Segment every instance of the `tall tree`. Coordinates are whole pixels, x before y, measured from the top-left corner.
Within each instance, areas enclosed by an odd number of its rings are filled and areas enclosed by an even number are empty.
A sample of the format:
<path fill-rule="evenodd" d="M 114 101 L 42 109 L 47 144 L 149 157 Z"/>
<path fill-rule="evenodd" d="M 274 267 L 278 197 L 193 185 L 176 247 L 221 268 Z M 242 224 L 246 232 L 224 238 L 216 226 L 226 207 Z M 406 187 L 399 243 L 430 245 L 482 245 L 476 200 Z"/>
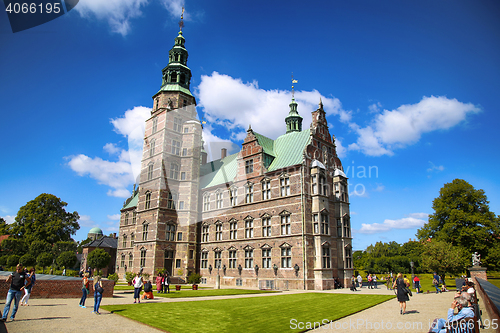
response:
<path fill-rule="evenodd" d="M 0 217 L 0 235 L 6 235 L 10 234 L 10 226 L 4 219 Z"/>
<path fill-rule="evenodd" d="M 453 274 L 457 275 L 464 272 L 469 263 L 467 254 L 463 248 L 441 241 L 433 240 L 424 245 L 424 251 L 422 255 L 422 267 L 429 272 L 436 272 L 441 276 L 448 274 Z"/>
<path fill-rule="evenodd" d="M 495 235 L 498 235 L 500 228 L 499 220 L 492 211 L 490 212 L 487 198 L 483 190 L 477 190 L 465 180 L 460 179 L 456 179 L 449 183 L 445 184 L 440 191 L 440 195 L 433 202 L 434 214 L 429 216 L 429 221 L 422 228 L 417 231 L 417 237 L 421 240 L 427 240 L 429 239 L 446 242 L 464 249 L 470 254 L 476 252 L 480 253 L 482 258 L 486 257 L 489 248 L 493 246 L 496 241 Z"/>
<path fill-rule="evenodd" d="M 61 241 L 70 241 L 73 234 L 80 228 L 78 222 L 79 216 L 77 212 L 70 213 L 65 210 L 67 203 L 60 200 L 61 199 L 51 194 L 43 193 L 33 200 L 29 201 L 25 206 L 21 207 L 11 228 L 12 234 L 15 238 L 23 239 L 29 244 L 37 240 L 45 241 L 51 244 Z"/>
<path fill-rule="evenodd" d="M 109 265 L 111 258 L 111 257 L 105 250 L 98 248 L 93 251 L 89 253 L 87 259 L 87 263 L 89 267 L 96 268 L 98 272 L 103 268 Z"/>

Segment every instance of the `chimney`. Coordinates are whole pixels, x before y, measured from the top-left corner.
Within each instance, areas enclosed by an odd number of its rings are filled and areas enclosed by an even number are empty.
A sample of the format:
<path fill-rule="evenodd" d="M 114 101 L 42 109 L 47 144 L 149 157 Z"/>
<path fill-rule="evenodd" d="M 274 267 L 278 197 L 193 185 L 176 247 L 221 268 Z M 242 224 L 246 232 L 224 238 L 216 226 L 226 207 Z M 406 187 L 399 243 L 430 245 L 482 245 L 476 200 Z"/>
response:
<path fill-rule="evenodd" d="M 116 239 L 117 238 L 116 233 L 113 233 L 113 238 Z"/>
<path fill-rule="evenodd" d="M 225 158 L 227 155 L 227 150 L 226 148 L 222 148 L 221 151 L 221 159 Z"/>

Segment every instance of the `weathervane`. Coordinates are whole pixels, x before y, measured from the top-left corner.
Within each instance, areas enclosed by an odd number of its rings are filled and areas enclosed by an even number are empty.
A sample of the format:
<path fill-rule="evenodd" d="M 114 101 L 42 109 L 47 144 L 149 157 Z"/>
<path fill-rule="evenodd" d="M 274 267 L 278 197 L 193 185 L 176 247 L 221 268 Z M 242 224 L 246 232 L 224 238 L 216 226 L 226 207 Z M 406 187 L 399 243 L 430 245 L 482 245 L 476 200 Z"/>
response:
<path fill-rule="evenodd" d="M 185 11 L 184 7 L 182 7 L 181 20 L 180 19 L 179 24 L 180 32 L 182 32 L 182 28 L 184 27 L 183 17 L 184 9 Z"/>
<path fill-rule="evenodd" d="M 293 71 L 292 73 L 292 99 L 294 99 L 294 84 L 298 82 L 297 80 L 294 80 Z"/>

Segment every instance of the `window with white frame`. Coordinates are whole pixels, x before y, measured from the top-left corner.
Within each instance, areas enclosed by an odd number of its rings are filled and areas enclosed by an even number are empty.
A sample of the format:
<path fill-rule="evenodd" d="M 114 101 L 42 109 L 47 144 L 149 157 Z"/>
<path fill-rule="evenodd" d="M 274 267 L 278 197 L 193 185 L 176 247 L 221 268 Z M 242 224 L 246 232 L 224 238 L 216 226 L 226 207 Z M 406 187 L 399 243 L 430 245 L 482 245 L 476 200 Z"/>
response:
<path fill-rule="evenodd" d="M 145 241 L 148 239 L 148 224 L 146 223 L 143 224 L 142 236 L 142 240 Z"/>
<path fill-rule="evenodd" d="M 271 182 L 269 179 L 265 179 L 267 180 L 262 181 L 262 200 L 266 200 L 271 199 Z"/>
<path fill-rule="evenodd" d="M 158 119 L 156 116 L 153 120 L 152 125 L 152 133 L 156 133 L 157 131 Z M 157 109 L 158 107 L 158 100 L 157 102 Z"/>
<path fill-rule="evenodd" d="M 201 252 L 201 268 L 207 268 L 208 266 L 208 252 L 204 251 L 206 252 Z"/>
<path fill-rule="evenodd" d="M 175 163 L 171 163 L 170 166 L 170 178 L 177 180 L 179 177 L 179 166 Z"/>
<path fill-rule="evenodd" d="M 181 172 L 181 178 L 179 179 L 183 180 L 186 180 L 186 172 Z"/>
<path fill-rule="evenodd" d="M 321 233 L 327 235 L 329 234 L 329 218 L 327 213 L 322 213 L 321 216 Z"/>
<path fill-rule="evenodd" d="M 229 222 L 230 228 L 230 239 L 237 239 L 237 221 L 233 220 Z"/>
<path fill-rule="evenodd" d="M 230 202 L 231 206 L 236 206 L 237 204 L 238 191 L 237 187 L 233 187 L 229 189 L 230 197 Z"/>
<path fill-rule="evenodd" d="M 262 217 L 262 236 L 265 237 L 270 237 L 271 235 L 271 217 L 269 216 L 266 216 Z"/>
<path fill-rule="evenodd" d="M 187 156 L 187 148 L 183 148 L 182 151 L 182 156 Z"/>
<path fill-rule="evenodd" d="M 326 178 L 324 175 L 320 175 L 319 178 L 319 188 L 320 194 L 327 196 L 328 194 L 328 187 L 327 185 Z"/>
<path fill-rule="evenodd" d="M 284 268 L 290 268 L 292 267 L 291 260 L 291 247 L 285 247 L 281 248 L 281 267 Z"/>
<path fill-rule="evenodd" d="M 217 192 L 216 193 L 216 205 L 217 209 L 219 209 L 223 208 L 223 192 L 219 191 Z"/>
<path fill-rule="evenodd" d="M 315 234 L 319 234 L 319 214 L 313 214 L 313 222 L 314 232 Z"/>
<path fill-rule="evenodd" d="M 151 180 L 153 177 L 153 167 L 154 167 L 152 163 L 148 165 L 147 178 L 147 180 Z"/>
<path fill-rule="evenodd" d="M 132 220 L 132 224 L 134 224 L 135 226 L 136 222 L 137 214 L 135 210 L 133 211 Z"/>
<path fill-rule="evenodd" d="M 209 211 L 210 207 L 210 195 L 209 193 L 205 193 L 203 196 L 203 211 Z"/>
<path fill-rule="evenodd" d="M 349 218 L 345 216 L 344 219 L 344 232 L 343 236 L 346 237 L 350 237 L 350 231 Z"/>
<path fill-rule="evenodd" d="M 345 268 L 352 268 L 352 253 L 351 248 L 347 248 L 349 247 L 345 248 Z"/>
<path fill-rule="evenodd" d="M 229 251 L 229 268 L 236 268 L 237 257 L 236 254 L 236 250 L 232 249 L 230 250 Z"/>
<path fill-rule="evenodd" d="M 175 241 L 175 237 L 176 227 L 174 224 L 167 224 L 166 227 L 166 240 L 169 241 Z"/>
<path fill-rule="evenodd" d="M 151 140 L 150 145 L 149 152 L 150 156 L 153 156 L 155 152 L 155 140 Z"/>
<path fill-rule="evenodd" d="M 181 142 L 176 140 L 172 140 L 172 154 L 180 156 L 180 152 Z"/>
<path fill-rule="evenodd" d="M 131 269 L 133 266 L 133 256 L 130 252 L 129 257 L 129 261 L 128 259 L 129 265 L 128 265 Z"/>
<path fill-rule="evenodd" d="M 311 176 L 311 180 L 312 192 L 313 196 L 315 194 L 318 194 L 318 187 L 317 180 L 318 176 L 315 174 Z"/>
<path fill-rule="evenodd" d="M 253 261 L 254 253 L 253 249 L 245 249 L 245 268 L 253 268 Z"/>
<path fill-rule="evenodd" d="M 253 238 L 253 219 L 247 218 L 245 221 L 245 238 Z"/>
<path fill-rule="evenodd" d="M 218 221 L 220 222 L 216 222 L 215 227 L 215 235 L 216 241 L 218 241 L 222 240 L 222 232 L 223 226 L 222 222 Z"/>
<path fill-rule="evenodd" d="M 141 267 L 145 267 L 146 265 L 146 249 L 141 249 L 140 256 L 140 265 Z"/>
<path fill-rule="evenodd" d="M 122 240 L 122 247 L 127 247 L 127 235 L 123 235 Z"/>
<path fill-rule="evenodd" d="M 245 203 L 252 203 L 253 201 L 253 194 L 254 196 L 253 189 L 253 184 L 249 183 L 245 186 Z"/>
<path fill-rule="evenodd" d="M 151 206 L 151 192 L 148 191 L 145 196 L 145 209 L 149 209 Z"/>
<path fill-rule="evenodd" d="M 170 209 L 175 209 L 175 204 L 177 199 L 177 195 L 171 192 L 169 192 L 168 195 L 167 204 L 167 208 Z"/>
<path fill-rule="evenodd" d="M 246 174 L 253 173 L 253 159 L 252 159 L 245 161 L 245 172 Z"/>
<path fill-rule="evenodd" d="M 128 211 L 125 215 L 124 222 L 125 225 L 129 224 L 128 223 L 129 218 L 129 214 Z"/>
<path fill-rule="evenodd" d="M 133 232 L 130 236 L 130 246 L 133 247 L 134 245 L 135 236 Z"/>
<path fill-rule="evenodd" d="M 326 246 L 322 247 L 322 268 L 330 268 L 331 263 L 330 256 L 330 247 Z"/>
<path fill-rule="evenodd" d="M 182 119 L 180 118 L 176 118 L 175 116 L 174 121 L 174 128 L 173 126 L 174 131 L 179 132 L 179 134 L 182 130 Z"/>
<path fill-rule="evenodd" d="M 337 237 L 342 237 L 342 223 L 340 218 L 338 218 L 337 221 Z"/>
<path fill-rule="evenodd" d="M 271 249 L 269 248 L 263 248 L 262 251 L 262 268 L 271 268 Z"/>
<path fill-rule="evenodd" d="M 214 268 L 222 268 L 222 262 L 221 257 L 222 259 L 222 254 L 221 250 L 216 250 L 214 253 Z"/>
<path fill-rule="evenodd" d="M 121 256 L 120 267 L 124 267 L 125 265 L 125 254 L 121 254 Z"/>
<path fill-rule="evenodd" d="M 280 179 L 280 195 L 283 196 L 281 197 L 290 195 L 290 181 L 289 177 L 283 177 L 281 178 Z"/>
<path fill-rule="evenodd" d="M 179 201 L 179 210 L 183 210 L 184 208 L 184 201 Z"/>
<path fill-rule="evenodd" d="M 283 215 L 281 215 L 281 234 L 284 235 L 290 235 L 291 233 L 291 221 L 290 216 L 289 214 Z"/>
<path fill-rule="evenodd" d="M 202 242 L 208 242 L 209 240 L 209 225 L 203 225 L 202 228 Z"/>

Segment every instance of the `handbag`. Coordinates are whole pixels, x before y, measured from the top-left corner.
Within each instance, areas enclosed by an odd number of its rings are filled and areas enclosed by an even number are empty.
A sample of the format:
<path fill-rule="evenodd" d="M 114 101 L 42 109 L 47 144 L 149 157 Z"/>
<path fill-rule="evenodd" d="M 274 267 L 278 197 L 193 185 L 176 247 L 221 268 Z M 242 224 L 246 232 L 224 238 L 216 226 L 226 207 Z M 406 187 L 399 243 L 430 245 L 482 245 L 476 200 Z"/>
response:
<path fill-rule="evenodd" d="M 103 287 L 100 284 L 99 282 L 98 284 L 96 284 L 95 288 L 96 292 L 100 293 L 101 294 L 105 293 L 104 292 L 104 291 Z"/>
<path fill-rule="evenodd" d="M 408 287 L 404 287 L 404 291 L 410 296 L 412 296 L 412 292 L 411 291 Z"/>

